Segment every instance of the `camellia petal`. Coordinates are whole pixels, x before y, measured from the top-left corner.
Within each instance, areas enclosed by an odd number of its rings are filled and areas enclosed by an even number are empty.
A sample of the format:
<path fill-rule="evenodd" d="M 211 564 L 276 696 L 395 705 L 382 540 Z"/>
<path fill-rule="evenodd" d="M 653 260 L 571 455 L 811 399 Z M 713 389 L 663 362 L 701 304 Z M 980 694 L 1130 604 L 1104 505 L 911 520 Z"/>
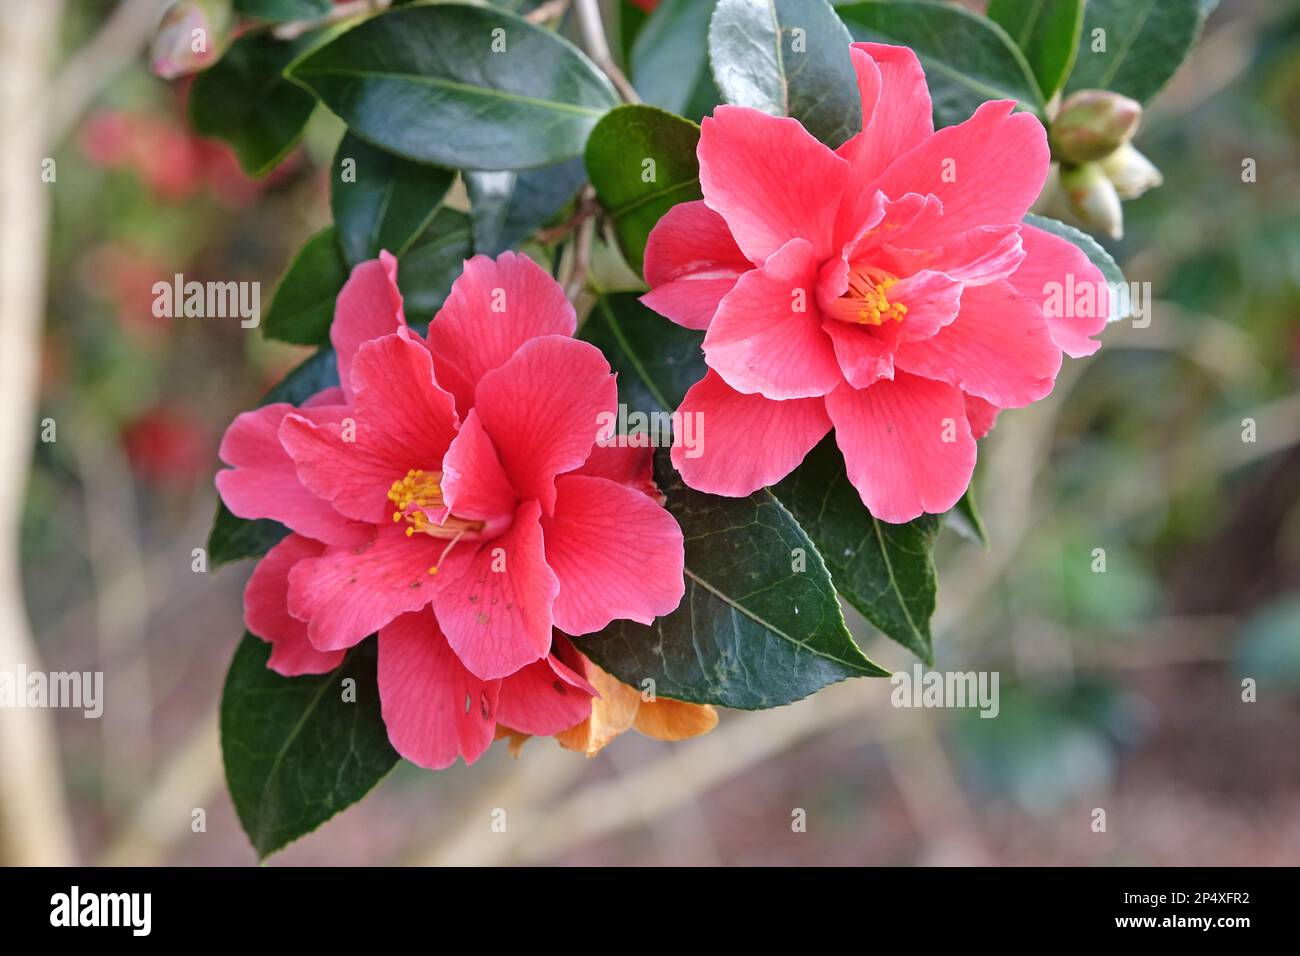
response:
<path fill-rule="evenodd" d="M 957 387 L 898 371 L 893 380 L 883 380 L 861 391 L 844 384 L 826 399 L 827 410 L 835 426 L 836 441 L 845 458 L 848 478 L 871 513 L 885 522 L 900 523 L 909 521 L 924 513 L 941 513 L 950 509 L 966 490 L 975 464 L 976 450 L 966 415 L 964 397 Z"/>
<path fill-rule="evenodd" d="M 508 361 L 522 344 L 541 335 L 572 336 L 577 322 L 573 307 L 553 278 L 527 256 L 507 251 L 495 260 L 481 254 L 468 260 L 430 326 L 427 339 L 434 356 L 439 384 L 454 394 L 458 410 L 463 417 L 473 405 L 476 388 L 483 375 Z"/>

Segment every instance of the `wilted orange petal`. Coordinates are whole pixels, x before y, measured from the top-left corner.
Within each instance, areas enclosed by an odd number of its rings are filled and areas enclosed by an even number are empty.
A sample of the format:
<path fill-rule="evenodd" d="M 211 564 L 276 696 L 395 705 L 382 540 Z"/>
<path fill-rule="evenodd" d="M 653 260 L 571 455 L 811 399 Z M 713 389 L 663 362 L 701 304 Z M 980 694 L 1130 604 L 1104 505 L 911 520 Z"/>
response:
<path fill-rule="evenodd" d="M 592 711 L 590 717 L 574 727 L 555 735 L 560 744 L 567 749 L 583 752 L 592 757 L 617 736 L 631 728 L 641 705 L 641 695 L 633 688 L 621 682 L 588 660 L 586 664 L 586 677 L 599 693 L 600 697 L 592 699 Z"/>
<path fill-rule="evenodd" d="M 635 729 L 645 735 L 656 739 L 672 741 L 685 739 L 707 733 L 718 724 L 718 714 L 711 705 L 700 705 L 661 698 L 651 702 L 642 702 L 635 720 Z"/>

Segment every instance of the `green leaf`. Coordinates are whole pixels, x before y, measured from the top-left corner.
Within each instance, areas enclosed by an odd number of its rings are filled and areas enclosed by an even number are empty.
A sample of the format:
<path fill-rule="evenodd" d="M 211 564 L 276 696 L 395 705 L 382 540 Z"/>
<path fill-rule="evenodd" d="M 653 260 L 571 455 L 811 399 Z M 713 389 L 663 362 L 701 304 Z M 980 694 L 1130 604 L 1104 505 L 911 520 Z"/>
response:
<path fill-rule="evenodd" d="M 585 166 L 581 160 L 575 159 L 559 164 L 526 171 L 465 171 L 463 175 L 470 199 L 474 252 L 494 256 L 512 248 L 553 219 L 568 205 L 586 180 Z"/>
<path fill-rule="evenodd" d="M 936 605 L 936 576 L 932 553 L 941 525 L 940 517 L 928 514 L 906 524 L 883 523 L 870 514 L 846 476 L 844 462 L 832 436 L 827 436 L 792 474 L 772 488 L 779 500 L 788 508 L 822 554 L 839 593 L 882 632 L 929 663 L 933 657 L 930 621 Z"/>
<path fill-rule="evenodd" d="M 264 554 L 289 532 L 283 525 L 268 519 L 249 520 L 234 516 L 220 500 L 207 544 L 209 564 L 213 569 L 227 563 Z M 298 405 L 323 389 L 338 385 L 337 361 L 333 349 L 325 346 L 293 370 L 263 397 L 259 405 L 283 402 Z"/>
<path fill-rule="evenodd" d="M 311 20 L 326 16 L 331 12 L 333 5 L 332 0 L 235 0 L 234 6 L 237 11 L 245 16 L 279 22 L 298 20 Z"/>
<path fill-rule="evenodd" d="M 714 81 L 728 103 L 751 107 L 774 115 L 794 117 L 818 139 L 835 148 L 861 130 L 862 106 L 849 51 L 851 37 L 826 0 L 718 0 L 709 31 L 709 54 Z"/>
<path fill-rule="evenodd" d="M 621 680 L 638 688 L 649 677 L 658 696 L 743 709 L 763 709 L 794 702 L 830 684 L 852 677 L 889 675 L 860 652 L 848 631 L 830 577 L 814 545 L 781 503 L 766 489 L 741 500 L 707 495 L 685 488 L 662 448 L 656 456 L 655 480 L 667 498 L 667 508 L 682 527 L 685 540 L 686 595 L 678 609 L 649 626 L 618 620 L 600 633 L 578 640 L 582 651 Z M 802 554 L 807 567 L 794 571 Z"/>
<path fill-rule="evenodd" d="M 399 258 L 425 230 L 442 204 L 455 179 L 454 170 L 409 161 L 375 148 L 348 132 L 343 138 L 335 155 L 331 184 L 331 206 L 342 252 L 349 265 L 377 257 L 380 251 L 385 249 Z"/>
<path fill-rule="evenodd" d="M 267 519 L 248 520 L 236 517 L 220 499 L 207 544 L 209 566 L 214 569 L 228 563 L 264 554 L 288 534 L 290 530 L 277 522 Z"/>
<path fill-rule="evenodd" d="M 300 344 L 324 344 L 329 342 L 329 328 L 333 318 L 336 298 L 348 276 L 347 267 L 339 252 L 336 228 L 331 225 L 312 236 L 299 252 L 279 282 L 263 323 L 263 334 L 269 338 Z"/>
<path fill-rule="evenodd" d="M 218 63 L 195 77 L 190 91 L 188 110 L 194 129 L 203 136 L 220 138 L 232 146 L 245 173 L 258 178 L 271 171 L 296 144 L 316 104 L 313 95 L 285 79 L 281 72 L 295 58 L 317 41 L 318 35 L 312 32 L 290 42 L 279 41 L 262 31 L 236 39 Z"/>
<path fill-rule="evenodd" d="M 427 323 L 445 300 L 455 279 L 461 273 L 464 260 L 473 255 L 470 217 L 464 213 L 445 207 L 440 209 L 424 233 L 416 240 L 399 260 L 398 284 L 404 298 L 405 310 L 409 321 Z"/>
<path fill-rule="evenodd" d="M 1044 100 L 1049 100 L 1064 83 L 1074 63 L 1083 24 L 1084 0 L 991 0 L 988 9 L 988 17 L 1005 29 L 1023 53 L 1033 72 Z"/>
<path fill-rule="evenodd" d="M 974 487 L 972 483 L 955 507 L 945 515 L 945 523 L 963 536 L 984 548 L 988 548 L 988 536 L 974 498 Z"/>
<path fill-rule="evenodd" d="M 991 21 L 956 6 L 907 0 L 881 0 L 837 8 L 855 41 L 872 41 L 909 46 L 916 52 L 924 69 L 933 104 L 937 128 L 965 121 L 985 100 L 1016 99 L 1022 107 L 1042 117 L 1044 104 L 1035 79 L 1023 56 L 1003 30 Z"/>
<path fill-rule="evenodd" d="M 1105 280 L 1113 291 L 1119 286 L 1127 287 L 1127 283 L 1122 271 L 1111 255 L 1091 236 L 1073 227 L 1054 219 L 1033 214 L 1026 214 L 1023 219 L 1025 223 L 1044 230 L 1067 240 L 1080 248 L 1094 265 L 1100 270 Z M 1116 296 L 1111 294 L 1109 322 L 1115 322 L 1127 318 L 1127 311 Z"/>
<path fill-rule="evenodd" d="M 644 102 L 697 121 L 718 103 L 720 96 L 709 69 L 708 48 L 709 25 L 715 6 L 715 0 L 661 0 L 639 33 L 630 53 L 630 79 Z"/>
<path fill-rule="evenodd" d="M 701 130 L 695 124 L 654 107 L 628 104 L 611 110 L 594 128 L 586 149 L 587 172 L 598 197 L 613 222 L 626 261 L 640 275 L 648 234 L 661 217 L 676 203 L 701 198 L 696 150 Z"/>
<path fill-rule="evenodd" d="M 558 162 L 580 155 L 593 125 L 617 100 L 612 86 L 592 63 L 567 41 L 514 15 L 479 6 L 451 3 L 402 7 L 371 18 L 296 61 L 288 75 L 315 92 L 359 136 L 401 157 L 450 167 L 494 170 L 527 168 Z"/>
<path fill-rule="evenodd" d="M 672 411 L 679 406 L 687 390 L 706 374 L 701 347 L 704 333 L 683 328 L 654 313 L 639 302 L 636 293 L 620 293 L 600 297 L 580 330 L 579 337 L 599 347 L 617 373 L 620 400 L 631 409 L 645 412 Z"/>
<path fill-rule="evenodd" d="M 391 769 L 400 758 L 390 745 L 382 719 L 376 676 L 376 641 L 371 638 L 349 652 L 340 668 L 328 674 L 286 679 L 267 668 L 271 646 L 247 633 L 230 666 L 222 696 L 220 722 L 226 779 L 239 819 L 261 859 L 312 831 L 340 811 L 362 799 Z M 355 681 L 354 701 L 344 700 L 343 681 Z"/>
<path fill-rule="evenodd" d="M 1086 5 L 1084 23 L 1076 64 L 1066 88 L 1067 93 L 1082 89 L 1108 89 L 1146 103 L 1165 85 L 1188 55 L 1204 21 L 1201 0 L 1091 0 Z M 1104 49 L 1094 49 L 1104 43 Z"/>

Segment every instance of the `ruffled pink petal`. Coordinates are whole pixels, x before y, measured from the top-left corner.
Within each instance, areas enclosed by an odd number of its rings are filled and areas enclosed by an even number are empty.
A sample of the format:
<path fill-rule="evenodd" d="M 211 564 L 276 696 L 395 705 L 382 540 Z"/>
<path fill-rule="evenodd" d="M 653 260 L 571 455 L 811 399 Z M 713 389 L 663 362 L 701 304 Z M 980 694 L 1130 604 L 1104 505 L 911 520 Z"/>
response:
<path fill-rule="evenodd" d="M 831 342 L 822 330 L 816 299 L 818 265 L 809 242 L 795 238 L 773 253 L 762 267 L 746 273 L 722 301 L 702 345 L 707 363 L 735 390 L 748 394 L 757 393 L 772 399 L 804 398 L 826 394 L 842 380 Z"/>
<path fill-rule="evenodd" d="M 648 444 L 641 446 L 598 445 L 592 448 L 591 454 L 583 465 L 567 474 L 604 478 L 638 491 L 656 500 L 662 498 L 653 478 L 653 448 Z"/>
<path fill-rule="evenodd" d="M 705 203 L 724 218 L 738 246 L 753 263 L 760 263 L 794 237 L 811 242 L 815 257 L 820 260 L 831 254 L 836 213 L 851 167 L 791 118 L 776 117 L 748 108 L 723 105 L 703 120 L 699 146 L 700 178 Z"/>
<path fill-rule="evenodd" d="M 591 714 L 592 698 L 597 694 L 586 681 L 552 654 L 500 680 L 497 721 L 510 729 L 527 734 L 542 736 L 554 734 L 579 724 Z"/>
<path fill-rule="evenodd" d="M 970 395 L 964 395 L 967 417 L 970 424 L 972 436 L 977 439 L 984 437 L 994 427 L 1000 408 L 980 398 Z"/>
<path fill-rule="evenodd" d="M 824 320 L 823 327 L 832 343 L 844 380 L 856 388 L 864 388 L 882 378 L 892 378 L 894 373 L 893 353 L 897 340 L 897 327 L 891 326 L 882 329 L 881 333 L 859 326 L 829 318 Z"/>
<path fill-rule="evenodd" d="M 743 497 L 780 480 L 792 471 L 831 428 L 822 399 L 769 400 L 759 395 L 744 395 L 729 387 L 712 369 L 685 396 L 678 414 L 695 416 L 698 456 L 678 441 L 671 450 L 671 461 L 687 485 L 700 491 L 732 497 Z"/>
<path fill-rule="evenodd" d="M 555 495 L 554 476 L 577 467 L 586 460 L 597 437 L 601 413 L 613 413 L 617 406 L 616 384 L 607 361 L 596 347 L 574 339 L 547 335 L 525 343 L 508 362 L 484 375 L 476 391 L 476 410 L 514 488 L 522 499 L 537 498 L 546 514 L 552 511 Z"/>
<path fill-rule="evenodd" d="M 267 666 L 285 677 L 325 673 L 333 670 L 343 661 L 344 651 L 321 652 L 309 642 L 307 624 L 289 614 L 287 604 L 288 580 L 291 569 L 302 559 L 317 557 L 324 551 L 324 545 L 297 534 L 290 534 L 271 549 L 256 566 L 244 590 L 244 619 L 246 630 L 272 645 L 272 652 Z"/>
<path fill-rule="evenodd" d="M 542 335 L 572 336 L 576 327 L 576 314 L 559 284 L 527 256 L 506 251 L 494 260 L 481 254 L 467 260 L 448 297 L 429 327 L 428 340 L 433 354 L 439 383 L 455 395 L 457 407 L 463 417 L 472 406 L 477 385 L 484 374 L 504 364 L 524 342 Z"/>
<path fill-rule="evenodd" d="M 552 608 L 560 584 L 546 562 L 538 503 L 530 499 L 518 507 L 513 524 L 504 534 L 478 544 L 475 551 L 454 552 L 441 566 L 434 606 L 438 621 L 454 650 L 468 669 L 483 679 L 502 678 L 545 656 L 551 646 Z"/>
<path fill-rule="evenodd" d="M 1102 273 L 1078 247 L 1064 239 L 1032 226 L 1021 225 L 1020 234 L 1026 257 L 1009 281 L 1015 288 L 1041 307 L 1054 341 L 1067 354 L 1074 358 L 1090 355 L 1100 347 L 1100 343 L 1090 337 L 1104 330 L 1110 310 L 1109 293 Z M 1050 307 L 1048 302 L 1054 298 L 1063 308 Z"/>
<path fill-rule="evenodd" d="M 854 231 L 865 217 L 873 183 L 894 158 L 918 145 L 933 133 L 932 107 L 922 68 L 914 52 L 906 47 L 872 43 L 854 43 L 849 52 L 858 78 L 863 104 L 863 130 L 838 148 L 837 154 L 851 164 L 852 172 L 840 211 L 839 232 L 841 240 Z"/>
<path fill-rule="evenodd" d="M 428 610 L 401 615 L 380 631 L 378 649 L 378 682 L 383 718 L 391 744 L 404 758 L 426 769 L 441 769 L 451 765 L 460 756 L 471 765 L 494 741 L 500 681 L 482 681 L 467 670 L 451 649 Z"/>
<path fill-rule="evenodd" d="M 280 440 L 294 461 L 300 481 L 346 516 L 372 523 L 388 521 L 393 508 L 386 495 L 393 483 L 412 470 L 437 471 L 456 432 L 457 418 L 452 397 L 435 384 L 430 353 L 411 333 L 405 331 L 362 344 L 353 363 L 354 409 L 350 422 L 333 422 L 317 425 L 298 415 L 287 416 L 280 430 Z"/>
<path fill-rule="evenodd" d="M 701 200 L 676 204 L 659 220 L 648 237 L 645 254 L 645 277 L 652 290 L 640 299 L 648 307 L 683 327 L 701 330 L 708 328 L 720 301 L 734 286 L 741 274 L 752 268 L 752 264 L 739 249 L 725 221 Z"/>
<path fill-rule="evenodd" d="M 911 192 L 935 194 L 943 204 L 942 231 L 908 243 L 917 248 L 939 246 L 950 237 L 979 226 L 1018 223 L 1040 192 L 1050 165 L 1045 129 L 1030 113 L 1012 113 L 1014 101 L 989 101 L 981 105 L 970 119 L 958 125 L 940 129 L 916 147 L 896 157 L 873 186 L 892 198 Z"/>
<path fill-rule="evenodd" d="M 382 251 L 378 259 L 362 262 L 355 267 L 337 298 L 334 319 L 330 328 L 330 339 L 337 356 L 340 384 L 347 401 L 352 399 L 351 371 L 352 363 L 360 346 L 366 342 L 406 327 L 402 298 L 397 285 L 397 261 L 389 252 Z"/>
<path fill-rule="evenodd" d="M 441 488 L 446 506 L 456 516 L 472 520 L 493 521 L 512 514 L 519 498 L 506 475 L 490 438 L 483 428 L 476 410 L 471 409 L 456 438 L 452 443 L 443 461 Z"/>
<path fill-rule="evenodd" d="M 835 426 L 836 441 L 845 457 L 848 478 L 871 513 L 881 520 L 893 523 L 908 522 L 923 513 L 943 513 L 952 507 L 968 487 L 976 457 L 975 442 L 971 435 L 961 390 L 947 384 L 899 372 L 893 380 L 883 380 L 861 391 L 845 385 L 826 398 L 826 408 Z"/>
<path fill-rule="evenodd" d="M 558 478 L 555 514 L 542 520 L 546 559 L 561 584 L 553 611 L 556 628 L 575 636 L 596 632 L 617 618 L 646 624 L 678 607 L 684 592 L 682 532 L 670 514 L 644 494 L 602 478 L 568 475 Z"/>
<path fill-rule="evenodd" d="M 300 560 L 289 574 L 288 610 L 294 617 L 308 621 L 308 638 L 316 648 L 326 651 L 350 648 L 401 614 L 421 609 L 433 599 L 434 581 L 428 570 L 435 565 L 447 542 L 420 533 L 407 537 L 402 526 L 389 522 L 379 528 L 372 543 L 357 549 L 328 548 L 320 557 Z"/>
<path fill-rule="evenodd" d="M 958 318 L 929 339 L 901 344 L 895 354 L 895 366 L 920 376 L 945 381 L 1002 408 L 1023 406 L 1049 395 L 1061 363 L 1061 353 L 1052 340 L 1046 322 L 1036 305 L 1003 280 L 991 284 L 964 288 Z"/>
<path fill-rule="evenodd" d="M 901 238 L 889 247 L 891 263 L 900 276 L 924 269 L 934 270 L 966 285 L 981 285 L 1011 276 L 1025 257 L 1020 238 L 1021 226 L 1013 224 L 980 227 L 961 233 L 936 249 L 899 248 L 906 245 L 906 238 Z"/>
<path fill-rule="evenodd" d="M 347 415 L 347 408 L 340 406 L 321 406 L 310 409 L 298 409 L 286 403 L 275 403 L 243 413 L 234 420 L 223 437 L 219 453 L 222 460 L 235 467 L 217 472 L 216 485 L 223 501 L 233 514 L 246 519 L 271 518 L 308 537 L 345 547 L 359 545 L 370 537 L 370 529 L 347 518 L 303 485 L 298 476 L 292 459 L 281 444 L 278 435 L 282 421 L 289 415 L 300 415 L 324 423 Z"/>

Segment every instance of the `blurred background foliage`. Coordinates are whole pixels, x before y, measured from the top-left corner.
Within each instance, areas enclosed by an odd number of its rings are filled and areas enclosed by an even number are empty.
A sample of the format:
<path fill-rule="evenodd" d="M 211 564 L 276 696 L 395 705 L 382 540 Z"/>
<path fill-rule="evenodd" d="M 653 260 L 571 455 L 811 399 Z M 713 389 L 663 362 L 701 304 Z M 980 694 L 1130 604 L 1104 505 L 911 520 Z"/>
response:
<path fill-rule="evenodd" d="M 1001 671 L 1000 716 L 890 708 L 887 682 L 856 681 L 776 712 L 730 715 L 711 737 L 679 746 L 625 738 L 593 762 L 534 741 L 517 762 L 498 748 L 477 767 L 431 775 L 403 765 L 364 803 L 274 859 L 274 864 L 529 861 L 631 863 L 1296 863 L 1300 852 L 1300 420 L 1300 5 L 1224 0 L 1188 65 L 1148 112 L 1136 143 L 1162 169 L 1166 185 L 1125 206 L 1126 238 L 1108 245 L 1132 281 L 1151 281 L 1155 303 L 1149 328 L 1111 327 L 1097 356 L 1069 364 L 1051 400 L 1004 416 L 983 448 L 976 480 L 991 541 L 987 551 L 951 533 L 941 540 L 937 667 Z M 57 442 L 37 444 L 22 537 L 26 598 L 47 668 L 108 671 L 109 705 L 101 722 L 59 713 L 59 735 L 79 853 L 89 862 L 251 863 L 222 783 L 213 711 L 240 626 L 240 594 L 249 566 L 195 574 L 191 565 L 213 511 L 217 443 L 224 426 L 306 353 L 224 320 L 154 318 L 151 285 L 171 278 L 261 281 L 263 310 L 291 254 L 328 219 L 327 168 L 342 127 L 319 109 L 298 151 L 266 181 L 246 179 L 225 146 L 192 136 L 184 121 L 185 82 L 160 82 L 139 58 L 115 76 L 59 145 L 40 408 L 57 423 Z M 99 29 L 114 4 L 84 0 L 66 5 L 63 49 L 76 51 Z M 857 620 L 868 654 L 903 669 L 913 662 Z M 512 814 L 509 839 L 488 829 L 493 807 Z M 192 808 L 207 810 L 207 832 L 191 832 Z M 1257 681 L 1258 702 L 1243 703 L 1242 679 Z M 1107 833 L 1092 832 L 1093 809 L 1106 810 Z M 807 833 L 791 831 L 796 809 L 807 810 Z M 1255 161 L 1256 182 L 1242 182 L 1242 160 Z M 1243 419 L 1256 421 L 1256 441 L 1243 442 Z"/>

